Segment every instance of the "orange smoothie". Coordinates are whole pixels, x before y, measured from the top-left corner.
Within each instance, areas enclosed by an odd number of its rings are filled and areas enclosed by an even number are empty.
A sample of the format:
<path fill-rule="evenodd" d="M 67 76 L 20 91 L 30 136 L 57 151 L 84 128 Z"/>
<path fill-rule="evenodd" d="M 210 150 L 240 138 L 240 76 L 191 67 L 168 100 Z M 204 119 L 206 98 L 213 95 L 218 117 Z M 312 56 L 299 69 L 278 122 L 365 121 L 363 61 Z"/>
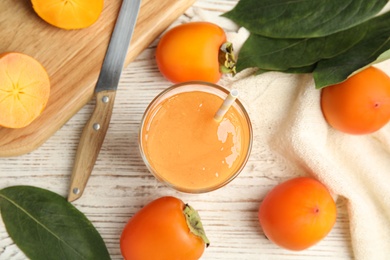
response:
<path fill-rule="evenodd" d="M 181 191 L 188 192 L 206 192 L 221 187 L 233 179 L 244 167 L 250 152 L 252 138 L 251 125 L 247 114 L 239 101 L 235 102 L 220 122 L 214 121 L 214 116 L 228 93 L 224 88 L 210 84 L 190 83 L 192 84 L 175 86 L 162 94 L 149 106 L 144 116 L 140 134 L 140 145 L 144 160 L 151 171 L 158 179 Z"/>

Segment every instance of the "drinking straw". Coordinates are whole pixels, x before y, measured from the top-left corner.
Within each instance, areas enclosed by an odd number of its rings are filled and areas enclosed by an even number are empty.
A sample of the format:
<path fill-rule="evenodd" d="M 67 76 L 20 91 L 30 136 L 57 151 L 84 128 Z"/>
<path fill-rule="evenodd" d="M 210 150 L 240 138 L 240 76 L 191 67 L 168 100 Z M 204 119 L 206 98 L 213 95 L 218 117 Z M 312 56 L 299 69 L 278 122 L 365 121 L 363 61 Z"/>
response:
<path fill-rule="evenodd" d="M 226 98 L 221 106 L 216 113 L 214 117 L 214 120 L 218 121 L 217 122 L 221 121 L 224 116 L 231 106 L 235 101 L 238 96 L 238 90 L 234 89 L 232 90 L 231 90 L 229 94 Z"/>

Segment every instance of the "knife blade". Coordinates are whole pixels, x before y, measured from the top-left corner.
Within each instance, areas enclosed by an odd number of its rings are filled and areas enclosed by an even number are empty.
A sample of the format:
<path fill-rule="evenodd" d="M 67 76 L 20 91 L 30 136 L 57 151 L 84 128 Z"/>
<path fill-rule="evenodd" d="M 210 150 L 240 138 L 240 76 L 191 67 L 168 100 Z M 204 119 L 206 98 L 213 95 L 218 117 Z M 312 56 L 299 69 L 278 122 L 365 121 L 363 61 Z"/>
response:
<path fill-rule="evenodd" d="M 141 3 L 141 0 L 123 0 L 117 19 L 104 59 L 95 89 L 94 96 L 96 100 L 96 104 L 91 116 L 84 128 L 78 146 L 70 182 L 70 186 L 68 194 L 68 201 L 71 202 L 81 197 L 84 191 L 95 164 L 110 123 L 116 92 L 124 65 L 125 59 L 135 26 Z"/>

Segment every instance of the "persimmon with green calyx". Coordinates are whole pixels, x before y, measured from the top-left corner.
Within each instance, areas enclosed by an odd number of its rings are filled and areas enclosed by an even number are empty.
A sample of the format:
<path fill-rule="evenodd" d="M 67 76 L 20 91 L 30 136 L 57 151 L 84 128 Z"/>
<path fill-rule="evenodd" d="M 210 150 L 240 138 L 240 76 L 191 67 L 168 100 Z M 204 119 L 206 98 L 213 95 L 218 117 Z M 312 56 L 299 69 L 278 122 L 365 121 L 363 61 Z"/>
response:
<path fill-rule="evenodd" d="M 34 10 L 37 14 L 41 18 L 48 23 L 54 26 L 59 28 L 68 30 L 75 29 L 82 29 L 90 26 L 96 22 L 100 16 L 102 12 L 104 5 L 104 0 L 31 0 Z"/>
<path fill-rule="evenodd" d="M 10 128 L 21 128 L 27 126 L 39 116 L 45 108 L 49 98 L 50 92 L 50 82 L 48 74 L 42 64 L 35 59 L 25 54 L 13 52 L 0 54 L 0 126 Z"/>
<path fill-rule="evenodd" d="M 340 83 L 323 88 L 321 94 L 321 106 L 323 114 L 327 122 L 334 128 L 344 133 L 360 135 L 372 133 L 380 129 L 390 121 L 390 77 L 378 68 L 371 66 L 357 73 Z"/>
<path fill-rule="evenodd" d="M 312 246 L 324 238 L 331 230 L 336 222 L 337 212 L 335 203 L 327 188 L 321 182 L 309 177 L 301 177 L 288 180 L 274 187 L 266 196 L 259 207 L 258 216 L 261 226 L 266 237 L 275 244 L 283 248 L 295 251 L 303 250 Z"/>
<path fill-rule="evenodd" d="M 161 38 L 156 49 L 156 60 L 158 68 L 161 73 L 165 78 L 174 83 L 178 83 L 188 81 L 204 81 L 214 83 L 218 82 L 223 73 L 230 73 L 235 74 L 235 60 L 232 43 L 227 42 L 226 34 L 223 29 L 217 25 L 209 22 L 192 22 L 179 25 L 167 31 Z"/>
<path fill-rule="evenodd" d="M 134 215 L 125 226 L 121 235 L 120 242 L 121 252 L 125 260 L 158 260 L 165 259 L 173 260 L 177 259 L 194 260 L 199 259 L 202 255 L 209 242 L 205 234 L 202 223 L 198 214 L 193 208 L 179 199 L 171 196 L 167 196 L 156 199 L 145 206 Z"/>

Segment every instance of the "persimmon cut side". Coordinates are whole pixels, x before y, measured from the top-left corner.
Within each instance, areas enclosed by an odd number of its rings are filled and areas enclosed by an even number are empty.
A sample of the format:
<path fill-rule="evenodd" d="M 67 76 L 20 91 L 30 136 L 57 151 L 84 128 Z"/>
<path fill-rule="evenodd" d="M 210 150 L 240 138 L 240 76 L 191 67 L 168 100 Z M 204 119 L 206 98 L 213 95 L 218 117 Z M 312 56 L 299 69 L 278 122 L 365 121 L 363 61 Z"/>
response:
<path fill-rule="evenodd" d="M 98 19 L 103 9 L 104 4 L 104 0 L 31 0 L 33 8 L 38 15 L 40 17 L 45 21 L 50 24 L 59 28 L 68 30 L 75 29 L 82 29 L 90 26 L 95 23 Z"/>
<path fill-rule="evenodd" d="M 46 106 L 50 93 L 50 84 L 49 77 L 44 67 L 35 59 L 27 55 L 20 53 L 6 53 L 0 55 L 0 126 L 10 128 L 21 128 L 27 126 L 39 116 Z"/>

